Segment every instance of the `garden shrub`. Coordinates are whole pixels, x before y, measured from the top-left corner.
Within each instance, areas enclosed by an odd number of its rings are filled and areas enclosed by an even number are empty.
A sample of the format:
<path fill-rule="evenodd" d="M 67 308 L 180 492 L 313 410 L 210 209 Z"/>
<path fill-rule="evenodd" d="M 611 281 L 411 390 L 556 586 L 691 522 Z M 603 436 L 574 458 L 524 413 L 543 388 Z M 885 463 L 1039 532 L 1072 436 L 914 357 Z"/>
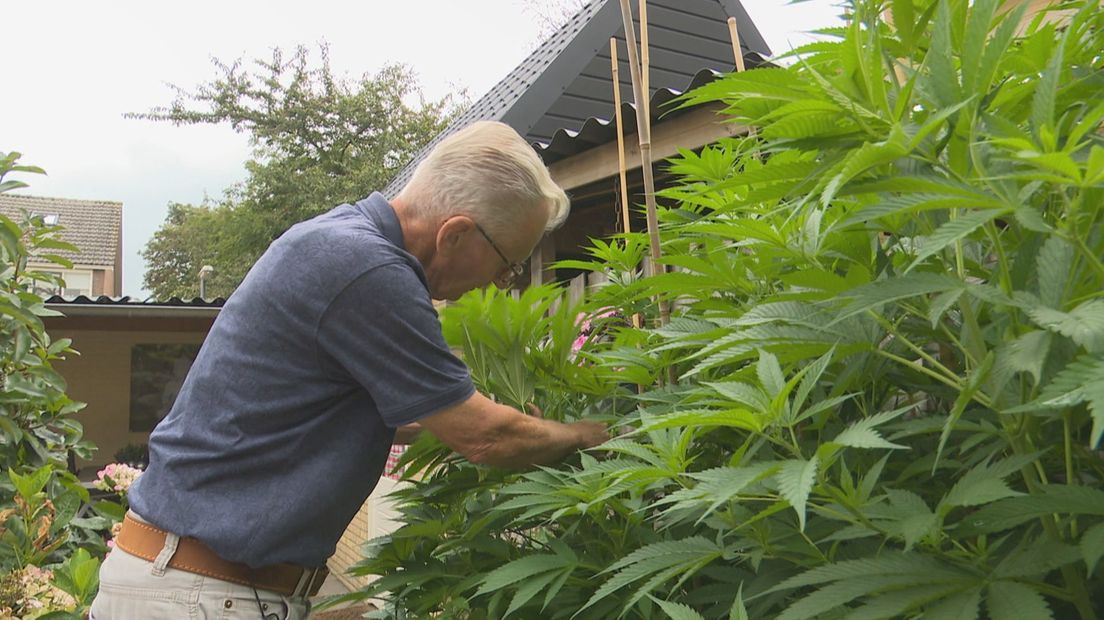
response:
<path fill-rule="evenodd" d="M 52 368 L 52 362 L 74 353 L 68 339 L 52 340 L 44 328 L 42 317 L 57 315 L 35 291 L 36 282 L 64 286 L 59 276 L 27 267 L 30 256 L 69 269 L 73 264 L 49 250 L 78 250 L 57 238 L 60 227 L 45 225 L 41 215 L 26 213 L 20 223 L 0 215 L 0 473 L 0 613 L 22 617 L 40 617 L 56 611 L 50 618 L 80 617 L 95 592 L 99 561 L 106 549 L 102 533 L 111 523 L 100 516 L 78 517 L 81 507 L 89 501 L 89 493 L 67 467 L 71 457 L 89 458 L 94 447 L 82 438 L 82 427 L 72 416 L 84 406 L 67 397 L 65 380 Z M 19 153 L 0 153 L 0 193 L 25 186 L 23 182 L 4 178 L 13 172 L 34 173 L 42 171 L 34 166 L 18 165 Z"/>
<path fill-rule="evenodd" d="M 684 97 L 684 104 L 723 102 L 728 121 L 754 128 L 753 134 L 680 155 L 670 165 L 681 181 L 663 194 L 671 207 L 661 210 L 664 263 L 679 269 L 644 279 L 634 269 L 644 243 L 641 234 L 594 244 L 591 260 L 570 264 L 612 276 L 581 310 L 591 316 L 608 307 L 653 315 L 651 297 L 664 295 L 680 308 L 670 324 L 639 330 L 614 322 L 572 356 L 576 309 L 555 306 L 556 292 L 539 288 L 515 300 L 498 293 L 475 292 L 443 313 L 448 341 L 462 349 L 478 385 L 518 408 L 534 400 L 554 417 L 599 416 L 624 434 L 559 466 L 514 474 L 468 464 L 425 437 L 407 455 L 412 485 L 399 493 L 403 527 L 371 543 L 357 573 L 381 578 L 356 596 L 383 598 L 379 618 L 909 618 L 1096 618 L 1104 612 L 1104 460 L 1100 442 L 1104 429 L 1104 79 L 1104 14 L 1095 0 L 1063 4 L 1075 12 L 1062 26 L 1037 18 L 1021 28 L 1025 4 L 1003 12 L 1000 0 L 852 0 L 846 25 L 793 53 L 794 64 L 728 75 Z"/>

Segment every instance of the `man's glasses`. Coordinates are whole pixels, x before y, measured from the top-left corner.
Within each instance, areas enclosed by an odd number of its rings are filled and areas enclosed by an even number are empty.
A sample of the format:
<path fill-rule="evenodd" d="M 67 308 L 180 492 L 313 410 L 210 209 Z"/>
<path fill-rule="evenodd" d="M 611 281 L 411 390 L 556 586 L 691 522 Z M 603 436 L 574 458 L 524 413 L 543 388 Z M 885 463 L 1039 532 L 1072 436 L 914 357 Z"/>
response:
<path fill-rule="evenodd" d="M 498 278 L 498 282 L 503 285 L 503 289 L 512 287 L 517 278 L 524 273 L 525 267 L 519 263 L 511 262 L 488 234 L 478 223 L 473 221 L 476 228 L 502 260 L 506 267 L 502 277 Z"/>

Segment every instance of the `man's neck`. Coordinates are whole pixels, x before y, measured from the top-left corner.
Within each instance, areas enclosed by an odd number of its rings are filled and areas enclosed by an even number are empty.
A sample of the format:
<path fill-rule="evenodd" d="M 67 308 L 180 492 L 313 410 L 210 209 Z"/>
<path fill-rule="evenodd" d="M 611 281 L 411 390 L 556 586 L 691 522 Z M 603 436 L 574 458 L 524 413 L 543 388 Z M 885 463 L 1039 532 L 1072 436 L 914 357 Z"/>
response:
<path fill-rule="evenodd" d="M 414 215 L 414 209 L 400 196 L 389 201 L 395 212 L 402 231 L 405 249 L 417 259 L 424 269 L 429 264 L 435 254 L 436 246 L 436 229 L 432 222 Z"/>

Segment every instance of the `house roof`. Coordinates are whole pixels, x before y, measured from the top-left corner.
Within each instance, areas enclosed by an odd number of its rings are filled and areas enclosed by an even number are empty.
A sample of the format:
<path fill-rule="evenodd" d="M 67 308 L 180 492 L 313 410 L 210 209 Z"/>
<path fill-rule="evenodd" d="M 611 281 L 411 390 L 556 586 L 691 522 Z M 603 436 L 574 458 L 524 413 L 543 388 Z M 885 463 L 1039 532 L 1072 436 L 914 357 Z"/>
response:
<path fill-rule="evenodd" d="M 64 227 L 59 236 L 64 241 L 74 245 L 80 249 L 79 253 L 55 250 L 45 250 L 40 253 L 59 255 L 77 264 L 96 266 L 115 267 L 121 246 L 122 203 L 111 201 L 79 200 L 74 199 L 32 196 L 3 193 L 0 197 L 0 213 L 18 222 L 24 210 L 32 215 L 58 215 L 57 224 Z"/>
<path fill-rule="evenodd" d="M 390 198 L 397 194 L 413 174 L 418 163 L 444 138 L 478 120 L 496 120 L 510 125 L 532 143 L 546 164 L 615 139 L 613 91 L 609 39 L 614 36 L 619 42 L 619 83 L 622 101 L 633 101 L 632 88 L 619 0 L 592 0 L 494 87 L 457 118 L 396 175 L 383 193 Z M 648 0 L 650 113 L 654 119 L 664 112 L 661 106 L 680 94 L 714 79 L 721 72 L 735 69 L 727 18 L 736 17 L 745 62 L 749 67 L 760 65 L 771 50 L 738 0 Z M 623 104 L 624 123 L 627 128 L 635 127 L 635 111 L 632 105 Z"/>

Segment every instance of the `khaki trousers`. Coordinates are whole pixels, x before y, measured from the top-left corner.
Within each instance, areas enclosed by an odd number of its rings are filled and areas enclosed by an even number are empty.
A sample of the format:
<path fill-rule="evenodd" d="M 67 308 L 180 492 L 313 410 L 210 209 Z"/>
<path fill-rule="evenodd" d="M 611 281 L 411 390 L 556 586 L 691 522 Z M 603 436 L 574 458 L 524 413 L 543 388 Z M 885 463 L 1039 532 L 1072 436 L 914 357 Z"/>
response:
<path fill-rule="evenodd" d="M 303 620 L 310 615 L 310 602 L 304 597 L 290 598 L 271 591 L 261 590 L 173 568 L 167 566 L 176 548 L 178 536 L 170 534 L 160 555 L 152 563 L 115 547 L 109 554 L 100 569 L 100 588 L 91 608 L 89 620 L 241 620 Z"/>

